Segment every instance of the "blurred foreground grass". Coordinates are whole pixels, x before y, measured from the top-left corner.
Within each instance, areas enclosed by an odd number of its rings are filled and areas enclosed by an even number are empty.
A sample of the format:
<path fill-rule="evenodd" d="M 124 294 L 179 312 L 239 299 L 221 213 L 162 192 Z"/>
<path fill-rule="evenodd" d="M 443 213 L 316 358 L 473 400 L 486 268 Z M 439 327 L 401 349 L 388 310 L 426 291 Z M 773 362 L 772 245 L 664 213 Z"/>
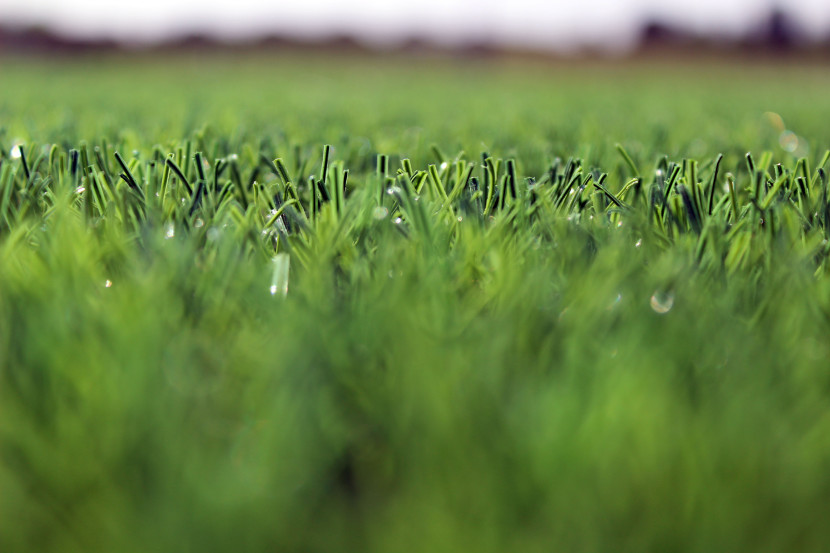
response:
<path fill-rule="evenodd" d="M 824 551 L 830 534 L 825 521 L 830 497 L 830 283 L 827 258 L 830 221 L 826 174 L 830 76 L 810 67 L 541 66 L 411 60 L 373 64 L 348 60 L 3 60 L 0 105 L 0 551 L 216 551 L 268 549 L 314 551 Z"/>

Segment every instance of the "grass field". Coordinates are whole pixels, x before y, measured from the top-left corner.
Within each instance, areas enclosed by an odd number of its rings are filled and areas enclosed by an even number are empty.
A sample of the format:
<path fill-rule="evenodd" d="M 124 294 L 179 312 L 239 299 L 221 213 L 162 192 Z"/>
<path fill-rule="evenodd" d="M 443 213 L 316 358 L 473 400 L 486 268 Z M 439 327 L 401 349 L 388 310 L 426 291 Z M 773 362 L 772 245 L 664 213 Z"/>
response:
<path fill-rule="evenodd" d="M 469 60 L 269 58 L 0 59 L 0 552 L 420 551 L 729 552 L 825 551 L 830 538 L 830 262 L 830 203 L 828 199 L 830 74 L 818 66 L 639 63 L 511 64 Z"/>

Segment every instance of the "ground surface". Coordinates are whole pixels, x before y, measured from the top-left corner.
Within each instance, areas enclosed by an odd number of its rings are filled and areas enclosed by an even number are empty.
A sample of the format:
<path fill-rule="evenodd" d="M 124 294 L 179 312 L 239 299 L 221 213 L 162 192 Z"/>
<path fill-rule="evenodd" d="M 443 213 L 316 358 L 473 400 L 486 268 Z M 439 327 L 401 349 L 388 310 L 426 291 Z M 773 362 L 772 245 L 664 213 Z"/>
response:
<path fill-rule="evenodd" d="M 501 65 L 480 61 L 270 59 L 186 59 L 1 60 L 0 96 L 0 551 L 823 551 L 830 537 L 826 519 L 830 490 L 830 314 L 828 170 L 830 77 L 821 67 L 640 64 Z"/>

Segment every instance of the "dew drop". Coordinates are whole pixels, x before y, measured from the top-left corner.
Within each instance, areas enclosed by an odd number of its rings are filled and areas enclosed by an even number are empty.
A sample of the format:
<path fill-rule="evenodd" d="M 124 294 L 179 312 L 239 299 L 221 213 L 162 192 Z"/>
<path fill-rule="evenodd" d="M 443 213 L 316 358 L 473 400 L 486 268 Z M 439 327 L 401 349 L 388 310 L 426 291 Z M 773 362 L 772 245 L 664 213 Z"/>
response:
<path fill-rule="evenodd" d="M 642 245 L 642 239 L 638 239 L 635 245 L 636 248 L 640 248 Z"/>
<path fill-rule="evenodd" d="M 107 288 L 111 288 L 112 286 L 112 281 L 108 279 L 107 279 L 104 284 L 105 287 Z"/>
<path fill-rule="evenodd" d="M 195 222 L 194 223 L 194 227 L 196 228 L 200 228 L 204 226 L 204 222 L 201 218 L 197 218 Z"/>
<path fill-rule="evenodd" d="M 379 206 L 374 209 L 373 213 L 373 217 L 378 220 L 382 220 L 388 216 L 388 211 L 387 207 Z"/>
<path fill-rule="evenodd" d="M 21 147 L 23 145 L 23 141 L 15 140 L 12 145 L 9 154 L 12 159 L 18 159 L 22 156 L 22 152 Z"/>
<path fill-rule="evenodd" d="M 394 223 L 399 225 L 400 224 L 404 221 L 403 220 L 401 217 L 397 217 L 394 221 Z"/>
<path fill-rule="evenodd" d="M 166 239 L 170 239 L 174 237 L 175 235 L 175 227 L 173 223 L 169 223 L 166 225 L 165 232 L 165 237 Z"/>
<path fill-rule="evenodd" d="M 272 259 L 273 267 L 272 283 L 269 289 L 272 296 L 281 293 L 281 295 L 286 296 L 288 291 L 290 260 L 289 254 L 285 253 L 279 253 Z"/>
<path fill-rule="evenodd" d="M 674 294 L 670 292 L 655 291 L 655 292 L 650 299 L 650 306 L 657 314 L 664 314 L 669 312 L 672 308 L 674 304 Z"/>

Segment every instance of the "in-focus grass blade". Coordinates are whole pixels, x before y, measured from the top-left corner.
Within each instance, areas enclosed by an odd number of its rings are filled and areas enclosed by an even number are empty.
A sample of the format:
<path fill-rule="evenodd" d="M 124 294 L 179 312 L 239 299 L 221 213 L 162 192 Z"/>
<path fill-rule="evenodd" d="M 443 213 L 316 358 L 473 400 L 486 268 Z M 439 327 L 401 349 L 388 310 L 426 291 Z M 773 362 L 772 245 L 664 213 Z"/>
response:
<path fill-rule="evenodd" d="M 166 160 L 166 165 L 175 173 L 176 177 L 180 180 L 187 190 L 189 196 L 193 196 L 193 190 L 183 171 L 179 167 L 172 158 L 168 157 Z"/>

